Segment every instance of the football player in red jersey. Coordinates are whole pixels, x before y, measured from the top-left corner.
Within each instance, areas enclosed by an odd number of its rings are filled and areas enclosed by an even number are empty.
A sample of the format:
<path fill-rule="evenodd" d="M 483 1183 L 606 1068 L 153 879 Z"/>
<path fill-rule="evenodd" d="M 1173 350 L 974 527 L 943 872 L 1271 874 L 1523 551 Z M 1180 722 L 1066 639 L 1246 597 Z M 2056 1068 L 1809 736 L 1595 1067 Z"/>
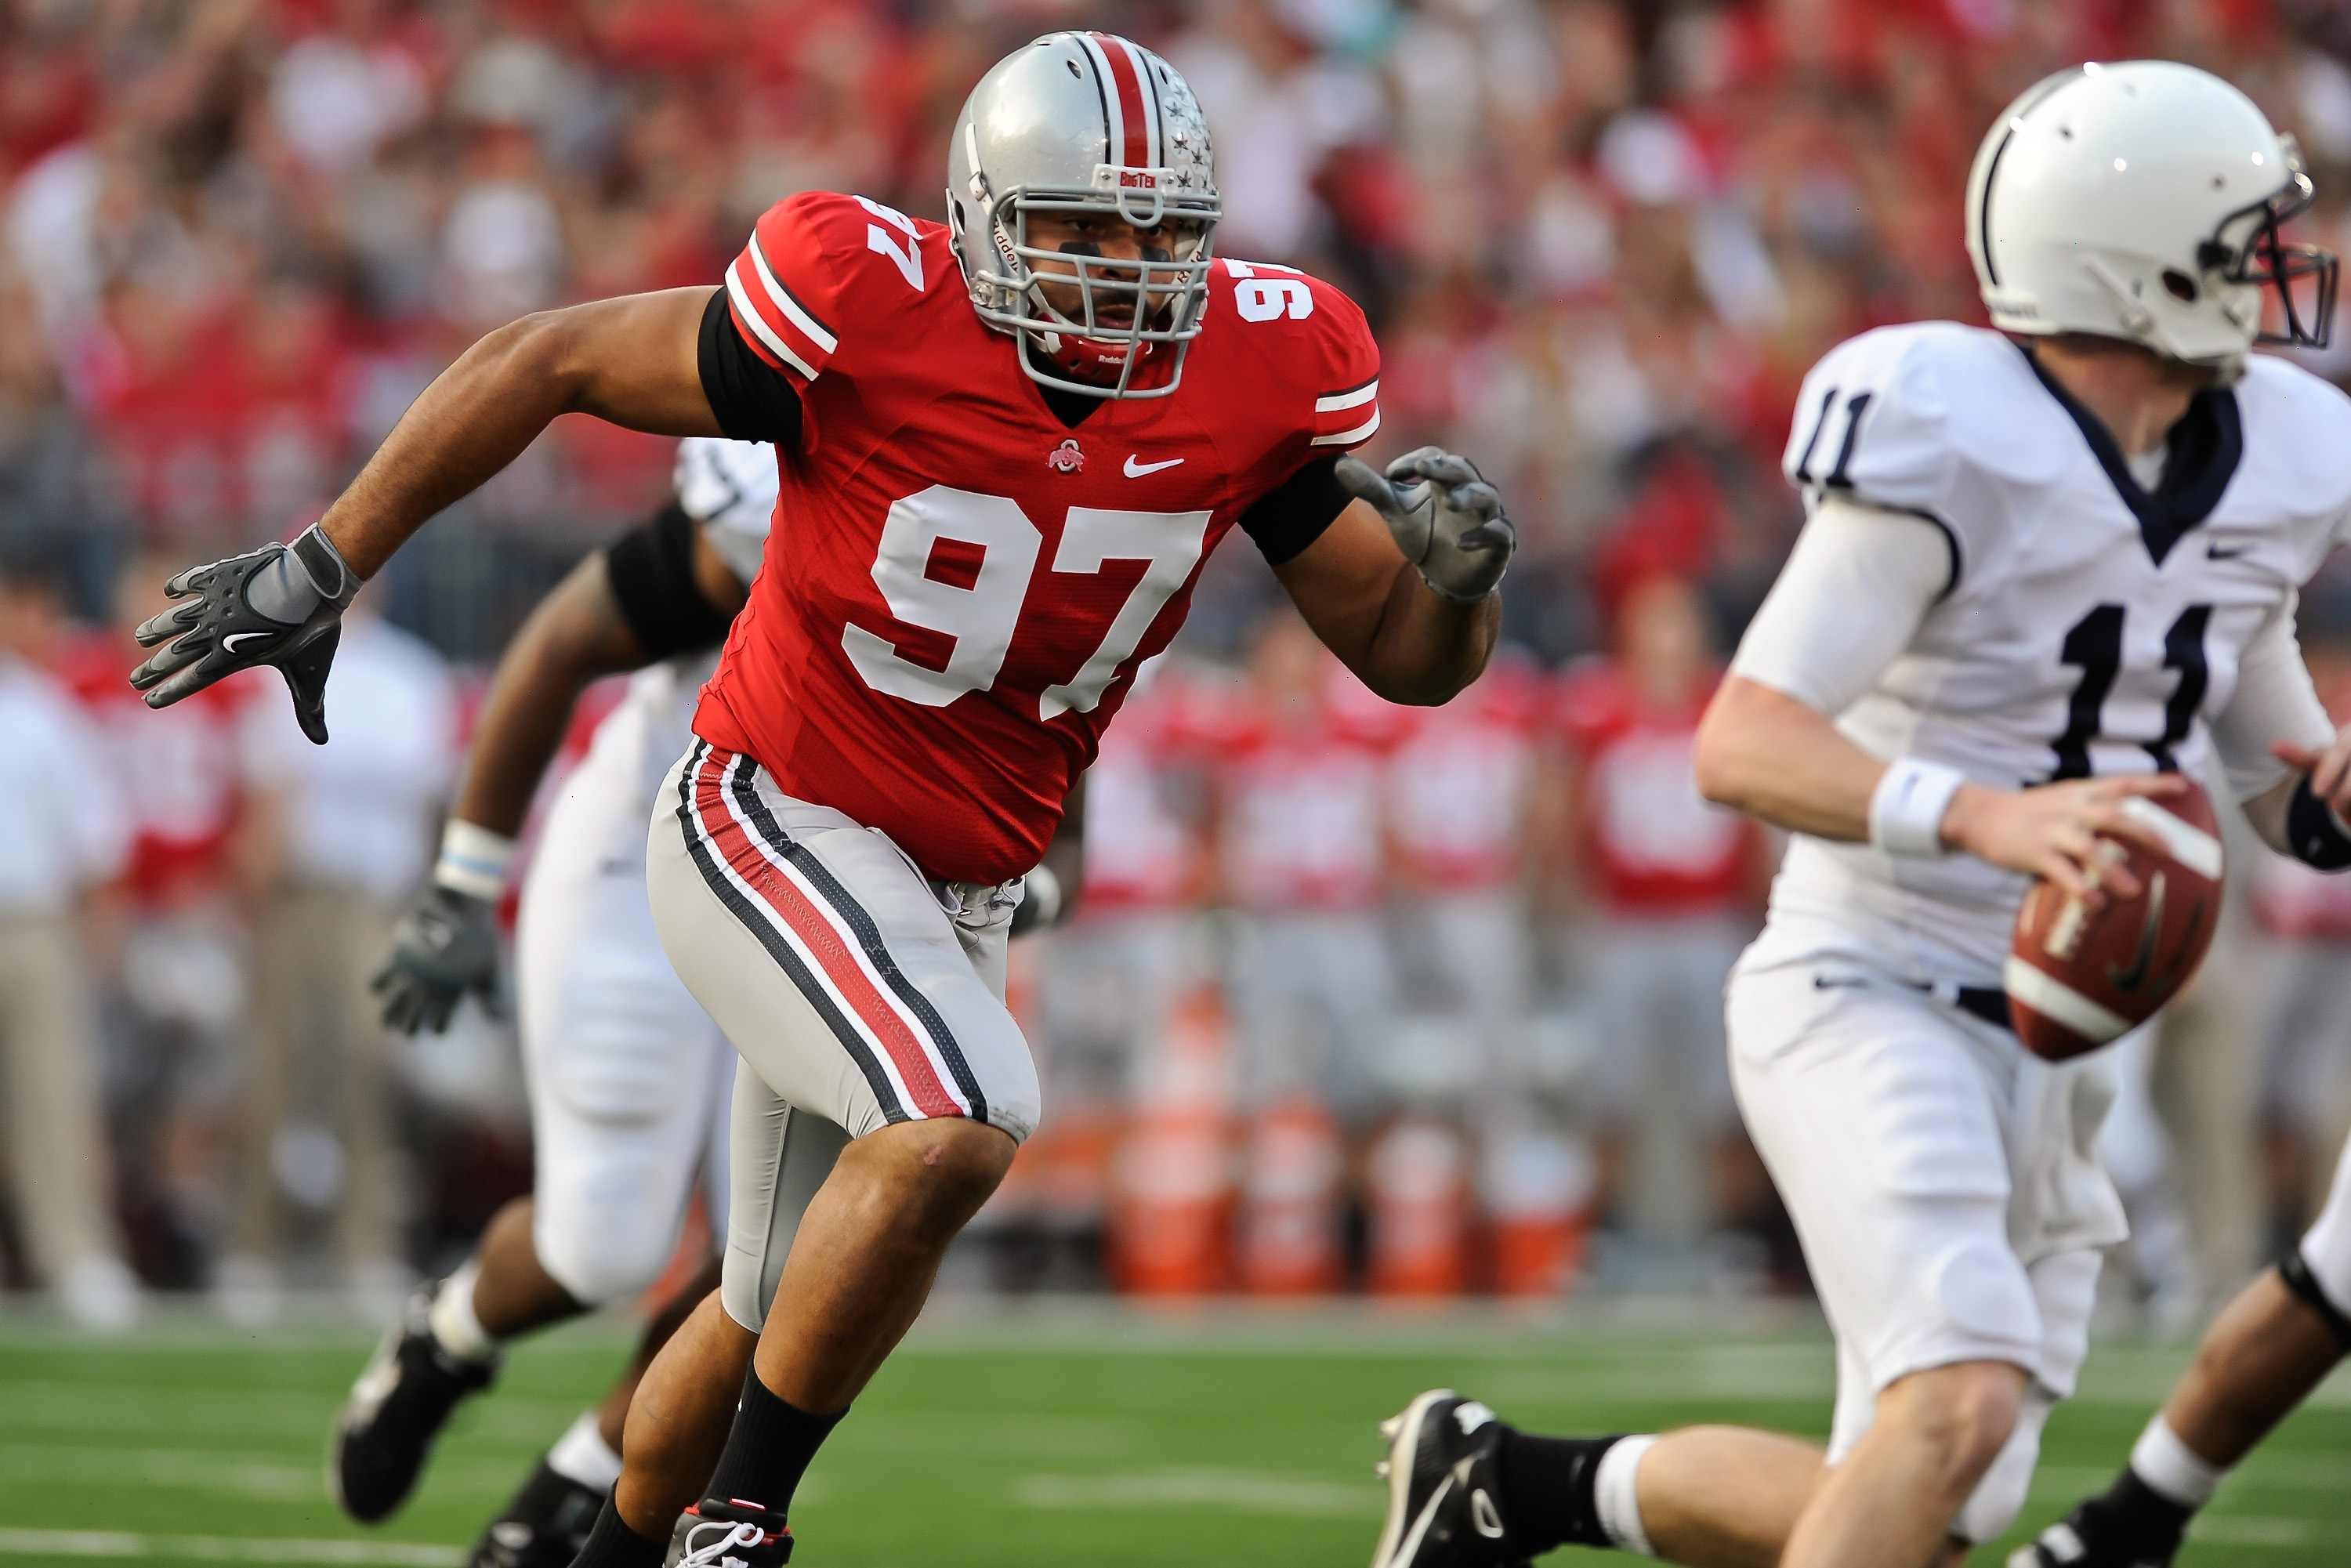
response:
<path fill-rule="evenodd" d="M 1515 541 L 1496 493 L 1466 460 L 1427 448 L 1378 474 L 1343 455 L 1377 428 L 1377 352 L 1359 310 L 1338 291 L 1288 268 L 1212 257 L 1217 206 L 1206 122 L 1183 79 L 1159 57 L 1113 36 L 1064 32 L 1036 40 L 989 70 L 951 133 L 947 225 L 918 222 L 861 197 L 806 193 L 766 214 L 722 288 L 615 298 L 529 318 L 486 336 L 421 397 L 347 493 L 303 538 L 186 572 L 142 639 L 163 646 L 133 678 L 162 706 L 239 667 L 276 664 L 316 737 L 340 606 L 426 518 L 499 470 L 560 413 L 585 412 L 641 430 L 773 441 L 782 476 L 778 527 L 651 831 L 648 870 L 656 917 L 677 970 L 742 1053 L 733 1129 L 734 1201 L 724 1287 L 666 1348 L 640 1389 L 624 1437 L 625 1470 L 580 1562 L 658 1563 L 677 1519 L 688 1561 L 785 1562 L 787 1504 L 819 1445 L 918 1312 L 945 1247 L 994 1187 L 1040 1112 L 1035 1068 L 1002 998 L 1006 925 L 1063 801 L 1141 664 L 1175 633 L 1202 559 L 1237 524 L 1255 540 L 1309 623 L 1372 690 L 1397 703 L 1442 704 L 1480 673 L 1497 630 L 1496 590 Z M 854 1138 L 797 1228 L 773 1210 L 775 1158 L 794 1116 L 836 1121 Z"/>

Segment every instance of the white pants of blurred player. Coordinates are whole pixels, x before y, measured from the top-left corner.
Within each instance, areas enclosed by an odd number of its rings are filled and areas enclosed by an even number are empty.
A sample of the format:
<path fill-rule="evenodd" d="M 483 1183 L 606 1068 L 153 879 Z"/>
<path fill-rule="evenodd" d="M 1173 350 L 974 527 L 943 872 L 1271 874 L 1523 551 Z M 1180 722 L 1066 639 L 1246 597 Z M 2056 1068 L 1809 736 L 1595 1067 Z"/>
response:
<path fill-rule="evenodd" d="M 1253 1110 L 1286 1094 L 1318 1096 L 1345 1125 L 1363 1125 L 1378 1109 L 1376 1071 L 1395 1013 L 1396 994 L 1384 921 L 1376 911 L 1254 913 L 1238 926 L 1233 946 L 1228 990 L 1243 1053 L 1241 1088 L 1243 1104 Z"/>
<path fill-rule="evenodd" d="M 1033 1133 L 1042 1110 L 1037 1071 L 1020 1029 L 1004 1002 L 1009 921 L 1023 891 L 1018 880 L 998 886 L 930 882 L 892 840 L 837 810 L 788 797 L 753 759 L 698 743 L 664 780 L 643 845 L 650 899 L 662 941 L 681 978 L 739 1051 L 730 1134 L 731 1198 L 721 1302 L 737 1323 L 756 1332 L 762 1324 L 801 1212 L 847 1140 L 902 1122 L 955 1115 L 987 1122 L 1020 1142 Z"/>
<path fill-rule="evenodd" d="M 1598 1028 L 1598 1045 L 1590 1080 L 1592 1110 L 1602 1124 L 1626 1139 L 1621 1208 L 1633 1229 L 1650 1235 L 1688 1240 L 1708 1229 L 1715 1218 L 1714 1152 L 1735 1115 L 1723 1031 L 1722 996 L 1726 980 L 1753 923 L 1731 916 L 1649 917 L 1619 915 L 1584 928 L 1582 969 Z"/>
<path fill-rule="evenodd" d="M 2121 1204 L 2095 1154 L 2099 1130 L 2114 1096 L 2112 1051 L 2053 1066 L 2029 1054 L 2011 1032 L 1970 1015 L 1899 979 L 1846 960 L 1821 960 L 1736 973 L 1729 987 L 1727 1010 L 1733 1085 L 1752 1139 L 1785 1199 L 1837 1343 L 1839 1377 L 1829 1461 L 1842 1459 L 1874 1422 L 1877 1395 L 1906 1375 L 1967 1361 L 2000 1361 L 2023 1369 L 2032 1380 L 2015 1431 L 1952 1525 L 1954 1532 L 1979 1543 L 2001 1535 L 2023 1505 L 2049 1409 L 2072 1393 L 2084 1357 L 2102 1249 L 2126 1234 Z"/>
<path fill-rule="evenodd" d="M 2325 1158 L 2351 1131 L 2351 943 L 2321 939 L 2278 940 L 2265 956 L 2266 1003 L 2260 1027 L 2265 1113 L 2298 1136 L 2312 1156 L 2314 1198 L 2326 1180 Z"/>
<path fill-rule="evenodd" d="M 578 1301 L 590 1306 L 631 1297 L 653 1284 L 674 1255 L 693 1193 L 702 1187 L 714 1236 L 726 1233 L 727 1112 L 735 1061 L 733 1048 L 673 970 L 655 928 L 645 880 L 646 810 L 642 781 L 592 756 L 563 782 L 523 886 L 516 945 L 518 1019 L 533 1126 L 536 1170 L 533 1244 L 543 1267 Z"/>
<path fill-rule="evenodd" d="M 1476 1124 L 1486 1128 L 1521 1122 L 1532 1086 L 1530 1027 L 1533 983 L 1528 909 L 1514 888 L 1420 894 L 1402 901 L 1394 913 L 1396 960 L 1415 1010 L 1429 1012 L 1447 1023 L 1466 1054 L 1458 1064 L 1433 1064 L 1391 1061 L 1389 1077 L 1405 1084 L 1437 1083 L 1470 1108 Z"/>
<path fill-rule="evenodd" d="M 1045 1063 L 1047 1100 L 1059 1107 L 1079 1104 L 1123 1105 L 1134 1097 L 1152 1044 L 1164 1026 L 1184 968 L 1191 916 L 1186 910 L 1138 910 L 1097 914 L 1081 910 L 1075 921 L 1052 932 L 1043 969 L 1042 999 L 1050 1044 Z"/>

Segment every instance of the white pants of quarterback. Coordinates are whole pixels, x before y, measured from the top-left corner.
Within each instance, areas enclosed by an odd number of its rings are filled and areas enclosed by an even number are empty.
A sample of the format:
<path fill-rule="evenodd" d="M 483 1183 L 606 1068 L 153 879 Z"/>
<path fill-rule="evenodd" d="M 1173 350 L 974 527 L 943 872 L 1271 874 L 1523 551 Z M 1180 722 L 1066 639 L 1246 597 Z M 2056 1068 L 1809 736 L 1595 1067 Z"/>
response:
<path fill-rule="evenodd" d="M 800 1214 L 847 1140 L 896 1123 L 938 1117 L 969 1117 L 1025 1141 L 1042 1113 L 1039 1076 L 1024 1036 L 1004 1002 L 1009 920 L 1023 891 L 1019 878 L 998 886 L 931 882 L 891 839 L 835 810 L 787 797 L 752 758 L 698 744 L 670 771 L 644 841 L 651 903 L 662 939 L 680 977 L 740 1051 L 732 1119 L 730 1223 L 721 1295 L 730 1318 L 756 1332 L 762 1324 Z"/>
<path fill-rule="evenodd" d="M 2014 1434 L 1952 1524 L 1953 1532 L 1978 1543 L 1997 1538 L 2023 1506 L 2049 1409 L 2072 1393 L 2085 1356 L 2101 1249 L 2126 1234 L 2121 1205 L 2095 1155 L 2098 1133 L 2115 1092 L 2109 1051 L 2053 1065 L 2030 1055 L 2013 1035 L 1894 977 L 1848 960 L 1823 958 L 1734 973 L 1727 992 L 1732 1082 L 1751 1137 L 1788 1206 L 1838 1348 L 1838 1385 L 1829 1461 L 1848 1454 L 1875 1419 L 1876 1396 L 1905 1375 L 1964 1362 L 1994 1360 L 2022 1368 L 2032 1380 Z"/>
<path fill-rule="evenodd" d="M 592 758 L 567 779 L 547 821 L 522 892 L 516 948 L 519 1027 L 535 1142 L 534 1248 L 546 1270 L 579 1301 L 590 1306 L 629 1297 L 652 1285 L 674 1254 L 692 1194 L 701 1185 L 715 1233 L 726 1226 L 726 1112 L 735 1053 L 671 967 L 654 927 L 645 879 L 643 782 Z"/>

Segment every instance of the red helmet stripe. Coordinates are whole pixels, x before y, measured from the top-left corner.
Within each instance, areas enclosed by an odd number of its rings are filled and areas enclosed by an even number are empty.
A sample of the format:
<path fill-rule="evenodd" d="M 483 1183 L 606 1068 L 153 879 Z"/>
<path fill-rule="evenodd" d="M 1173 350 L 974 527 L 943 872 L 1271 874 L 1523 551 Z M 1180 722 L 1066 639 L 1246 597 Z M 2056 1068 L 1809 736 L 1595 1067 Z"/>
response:
<path fill-rule="evenodd" d="M 1102 61 L 1108 67 L 1112 117 L 1111 138 L 1114 155 L 1108 161 L 1120 167 L 1156 167 L 1156 123 L 1145 89 L 1143 63 L 1134 46 L 1123 38 L 1100 33 L 1090 35 Z"/>

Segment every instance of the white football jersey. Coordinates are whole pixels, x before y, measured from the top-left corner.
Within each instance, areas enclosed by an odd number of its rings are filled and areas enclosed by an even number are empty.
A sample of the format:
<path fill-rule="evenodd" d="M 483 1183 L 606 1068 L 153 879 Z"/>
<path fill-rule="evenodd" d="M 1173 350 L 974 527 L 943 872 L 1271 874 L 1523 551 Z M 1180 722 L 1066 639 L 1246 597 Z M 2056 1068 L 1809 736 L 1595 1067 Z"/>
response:
<path fill-rule="evenodd" d="M 678 504 L 747 588 L 759 568 L 778 490 L 777 462 L 771 444 L 710 438 L 687 438 L 680 443 L 673 477 Z M 716 669 L 721 649 L 716 645 L 659 662 L 632 674 L 626 696 L 599 726 L 586 766 L 611 768 L 639 783 L 647 812 L 664 776 L 692 742 L 691 722 L 702 687 Z"/>
<path fill-rule="evenodd" d="M 2282 359 L 2254 356 L 2238 385 L 2202 392 L 2174 432 L 2158 488 L 2142 490 L 2111 436 L 2003 335 L 1949 323 L 1923 323 L 1873 330 L 1832 350 L 1805 381 L 1784 465 L 1811 505 L 1828 495 L 1928 518 L 1944 532 L 1951 581 L 1901 653 L 1836 720 L 1840 730 L 1874 757 L 1920 757 L 2004 789 L 2065 778 L 2175 768 L 2200 778 L 2217 722 L 2229 741 L 2221 758 L 2246 794 L 2283 775 L 2265 748 L 2278 736 L 2238 736 L 2221 720 L 2239 687 L 2240 659 L 2258 630 L 2291 611 L 2296 591 L 2342 538 L 2351 501 L 2351 399 Z M 1996 986 L 2026 878 L 1963 853 L 1920 861 L 1798 834 L 1774 888 L 1770 927 L 1746 962 L 1750 968 L 1840 952 L 1893 965 L 1914 979 Z"/>

